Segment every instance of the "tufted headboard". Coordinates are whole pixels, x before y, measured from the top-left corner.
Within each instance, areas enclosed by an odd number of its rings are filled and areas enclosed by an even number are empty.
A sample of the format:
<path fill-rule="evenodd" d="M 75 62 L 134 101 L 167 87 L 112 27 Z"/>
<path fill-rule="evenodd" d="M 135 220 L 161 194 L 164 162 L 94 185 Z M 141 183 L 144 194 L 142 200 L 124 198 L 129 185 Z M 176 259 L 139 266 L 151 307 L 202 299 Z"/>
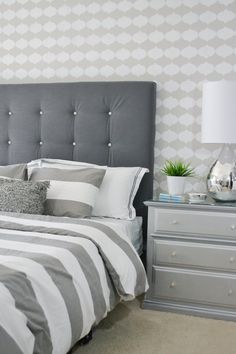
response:
<path fill-rule="evenodd" d="M 56 158 L 81 161 L 113 166 L 140 166 L 149 168 L 150 173 L 145 176 L 135 201 L 137 214 L 145 217 L 145 208 L 142 201 L 153 196 L 153 170 L 154 148 L 156 92 L 155 84 L 151 82 L 77 82 L 75 83 L 28 84 L 0 85 L 0 165 L 25 162 L 42 157 Z"/>

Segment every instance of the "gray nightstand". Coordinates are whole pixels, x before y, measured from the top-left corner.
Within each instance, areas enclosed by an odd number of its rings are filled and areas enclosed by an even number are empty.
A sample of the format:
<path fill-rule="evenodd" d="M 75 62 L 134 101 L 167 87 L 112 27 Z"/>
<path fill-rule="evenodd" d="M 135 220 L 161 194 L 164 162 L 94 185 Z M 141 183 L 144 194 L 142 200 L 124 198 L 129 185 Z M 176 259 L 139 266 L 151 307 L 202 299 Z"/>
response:
<path fill-rule="evenodd" d="M 144 203 L 148 206 L 148 233 L 147 256 L 147 271 L 150 288 L 143 303 L 144 308 L 172 311 L 211 317 L 236 320 L 236 204 L 195 204 L 148 201 Z"/>

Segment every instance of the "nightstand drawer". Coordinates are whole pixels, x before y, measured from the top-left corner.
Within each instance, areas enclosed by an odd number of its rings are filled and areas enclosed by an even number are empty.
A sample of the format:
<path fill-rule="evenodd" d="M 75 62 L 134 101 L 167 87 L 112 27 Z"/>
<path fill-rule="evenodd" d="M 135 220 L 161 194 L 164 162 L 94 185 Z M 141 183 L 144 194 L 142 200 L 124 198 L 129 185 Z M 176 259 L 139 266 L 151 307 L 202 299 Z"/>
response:
<path fill-rule="evenodd" d="M 225 274 L 220 274 L 207 272 L 193 271 L 178 269 L 178 270 L 167 268 L 153 268 L 154 275 L 153 294 L 154 297 L 179 301 L 215 304 L 221 306 L 225 306 L 236 307 L 236 276 L 232 276 Z"/>
<path fill-rule="evenodd" d="M 215 268 L 219 270 L 225 270 L 236 271 L 236 246 L 228 246 L 196 243 L 192 242 L 173 241 L 161 240 L 156 239 L 154 242 L 153 265 L 168 265 L 166 264 L 174 265 L 183 265 L 194 267 Z"/>
<path fill-rule="evenodd" d="M 163 232 L 182 233 L 191 233 L 205 235 L 210 235 L 229 236 L 236 237 L 236 215 L 232 214 L 224 214 L 220 213 L 204 212 L 188 210 L 177 210 L 155 209 L 154 226 L 154 232 L 158 232 L 165 231 Z"/>

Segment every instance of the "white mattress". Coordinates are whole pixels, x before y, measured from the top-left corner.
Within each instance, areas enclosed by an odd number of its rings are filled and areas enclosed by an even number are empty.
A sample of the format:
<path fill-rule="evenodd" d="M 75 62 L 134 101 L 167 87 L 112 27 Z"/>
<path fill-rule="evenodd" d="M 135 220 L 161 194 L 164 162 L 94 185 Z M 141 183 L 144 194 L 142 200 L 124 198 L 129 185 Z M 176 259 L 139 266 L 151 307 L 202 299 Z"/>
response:
<path fill-rule="evenodd" d="M 91 219 L 96 220 L 115 228 L 117 227 L 122 228 L 123 232 L 128 238 L 131 242 L 138 253 L 140 255 L 141 255 L 143 248 L 143 244 L 142 223 L 142 217 L 137 217 L 133 220 L 124 220 L 112 218 L 98 217 L 91 217 Z"/>

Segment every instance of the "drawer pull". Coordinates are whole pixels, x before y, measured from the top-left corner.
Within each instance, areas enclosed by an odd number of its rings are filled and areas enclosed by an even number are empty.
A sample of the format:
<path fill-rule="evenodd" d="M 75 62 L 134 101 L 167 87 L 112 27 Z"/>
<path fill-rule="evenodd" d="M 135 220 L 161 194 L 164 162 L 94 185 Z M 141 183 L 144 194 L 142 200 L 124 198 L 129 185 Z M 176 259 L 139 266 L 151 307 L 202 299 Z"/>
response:
<path fill-rule="evenodd" d="M 176 256 L 176 252 L 174 250 L 171 254 L 171 257 L 175 257 Z"/>
<path fill-rule="evenodd" d="M 236 226 L 235 225 L 231 225 L 231 230 L 235 230 L 236 228 Z"/>
<path fill-rule="evenodd" d="M 174 225 L 178 224 L 178 221 L 177 220 L 174 220 L 170 223 Z"/>
<path fill-rule="evenodd" d="M 235 258 L 234 257 L 230 257 L 230 263 L 231 263 L 235 262 Z"/>
<path fill-rule="evenodd" d="M 176 284 L 173 280 L 170 284 L 170 288 L 175 288 Z"/>
<path fill-rule="evenodd" d="M 231 288 L 228 292 L 228 296 L 230 296 L 234 293 L 233 292 Z"/>

